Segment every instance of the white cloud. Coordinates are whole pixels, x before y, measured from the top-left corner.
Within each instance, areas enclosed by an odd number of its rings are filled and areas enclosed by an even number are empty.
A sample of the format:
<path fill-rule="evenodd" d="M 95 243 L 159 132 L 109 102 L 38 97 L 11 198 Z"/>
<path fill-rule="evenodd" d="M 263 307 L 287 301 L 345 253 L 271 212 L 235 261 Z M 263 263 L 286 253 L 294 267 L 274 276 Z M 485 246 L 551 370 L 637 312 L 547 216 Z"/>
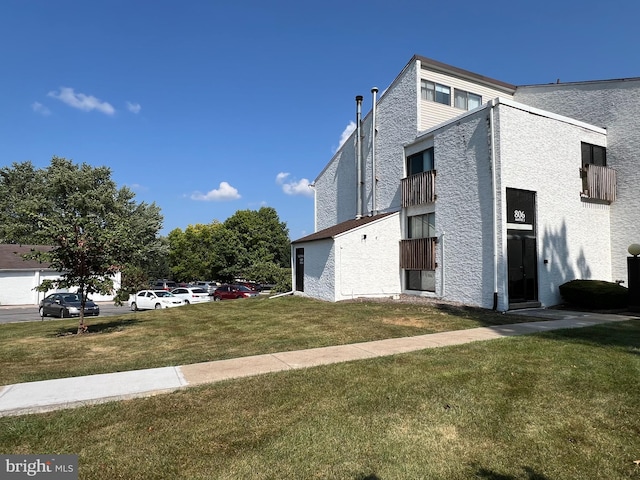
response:
<path fill-rule="evenodd" d="M 112 115 L 115 113 L 115 109 L 108 102 L 104 102 L 93 96 L 80 93 L 75 93 L 73 88 L 61 87 L 60 92 L 54 91 L 49 92 L 48 97 L 55 98 L 72 107 L 78 109 L 85 111 L 90 111 L 95 110 L 108 115 Z"/>
<path fill-rule="evenodd" d="M 343 131 L 340 138 L 338 147 L 334 150 L 334 153 L 342 147 L 342 146 L 348 139 L 355 130 L 356 128 L 356 124 L 354 121 L 350 121 Z"/>
<path fill-rule="evenodd" d="M 34 102 L 31 106 L 34 112 L 38 113 L 44 116 L 48 116 L 52 113 L 51 112 L 47 107 L 42 104 L 38 102 Z"/>
<path fill-rule="evenodd" d="M 242 197 L 238 194 L 238 190 L 226 182 L 221 182 L 218 189 L 214 189 L 203 195 L 201 192 L 195 192 L 189 197 L 193 200 L 202 201 L 222 201 L 235 200 Z"/>
<path fill-rule="evenodd" d="M 137 103 L 133 103 L 128 101 L 126 103 L 127 109 L 131 112 L 135 114 L 138 114 L 141 110 L 141 105 Z"/>
<path fill-rule="evenodd" d="M 276 184 L 281 185 L 284 193 L 288 195 L 300 195 L 312 197 L 314 193 L 311 187 L 308 179 L 304 178 L 298 181 L 298 180 L 287 181 L 290 174 L 288 173 L 280 172 L 276 177 Z"/>

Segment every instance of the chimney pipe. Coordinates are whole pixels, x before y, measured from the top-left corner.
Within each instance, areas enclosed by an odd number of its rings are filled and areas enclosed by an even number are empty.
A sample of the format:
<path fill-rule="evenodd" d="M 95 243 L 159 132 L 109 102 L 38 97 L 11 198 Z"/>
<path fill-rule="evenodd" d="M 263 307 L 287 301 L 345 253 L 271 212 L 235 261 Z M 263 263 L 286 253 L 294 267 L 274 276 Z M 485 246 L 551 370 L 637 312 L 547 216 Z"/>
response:
<path fill-rule="evenodd" d="M 362 171 L 362 143 L 361 120 L 361 112 L 363 96 L 359 95 L 355 97 L 356 103 L 356 152 L 355 152 L 357 172 L 357 192 L 356 219 L 360 219 L 362 216 L 363 207 L 362 206 L 363 190 Z"/>
<path fill-rule="evenodd" d="M 371 140 L 372 144 L 371 151 L 372 175 L 372 215 L 377 215 L 377 188 L 376 165 L 376 143 L 377 121 L 376 108 L 377 110 L 377 98 L 378 88 L 374 86 L 371 90 L 372 94 L 372 123 Z"/>

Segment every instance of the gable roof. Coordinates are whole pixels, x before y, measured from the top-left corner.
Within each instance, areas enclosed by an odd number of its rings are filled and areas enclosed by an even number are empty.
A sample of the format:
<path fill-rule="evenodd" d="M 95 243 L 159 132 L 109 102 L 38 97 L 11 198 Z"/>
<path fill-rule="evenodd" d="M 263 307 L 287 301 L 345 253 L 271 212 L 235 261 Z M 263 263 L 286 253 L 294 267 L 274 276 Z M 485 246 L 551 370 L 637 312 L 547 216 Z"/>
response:
<path fill-rule="evenodd" d="M 291 244 L 314 241 L 325 239 L 334 238 L 338 235 L 383 218 L 398 212 L 388 212 L 372 216 L 364 216 L 359 219 L 354 219 L 343 222 L 319 231 L 291 242 Z"/>
<path fill-rule="evenodd" d="M 47 263 L 43 263 L 37 260 L 26 260 L 22 258 L 22 255 L 30 253 L 32 250 L 49 251 L 54 247 L 48 246 L 32 245 L 0 244 L 0 270 L 36 270 L 49 269 L 50 265 Z"/>

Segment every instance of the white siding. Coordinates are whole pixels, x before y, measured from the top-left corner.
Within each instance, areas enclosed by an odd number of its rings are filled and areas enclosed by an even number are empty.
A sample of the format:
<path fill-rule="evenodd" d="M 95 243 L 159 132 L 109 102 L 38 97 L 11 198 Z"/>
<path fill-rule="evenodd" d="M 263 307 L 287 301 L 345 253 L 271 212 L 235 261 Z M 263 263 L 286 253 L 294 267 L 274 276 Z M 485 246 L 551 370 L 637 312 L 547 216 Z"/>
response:
<path fill-rule="evenodd" d="M 35 305 L 39 304 L 40 300 L 50 293 L 57 291 L 65 291 L 74 290 L 73 288 L 62 290 L 50 290 L 46 292 L 39 292 L 34 289 L 45 280 L 56 280 L 60 278 L 60 274 L 52 271 L 16 270 L 0 271 L 0 305 Z M 114 299 L 114 294 L 106 295 L 93 294 L 89 297 L 95 301 L 110 301 Z M 117 273 L 113 278 L 114 284 L 114 290 L 120 289 L 121 279 L 121 274 Z"/>
<path fill-rule="evenodd" d="M 449 106 L 432 101 L 422 100 L 420 89 L 418 92 L 419 103 L 420 107 L 419 122 L 419 130 L 423 131 L 445 122 L 465 112 L 464 110 L 454 107 L 454 93 L 455 89 L 467 91 L 481 96 L 483 105 L 496 97 L 511 98 L 503 89 L 492 88 L 482 84 L 461 78 L 428 69 L 424 67 L 420 69 L 420 79 L 431 81 L 450 87 L 451 91 L 451 106 Z"/>

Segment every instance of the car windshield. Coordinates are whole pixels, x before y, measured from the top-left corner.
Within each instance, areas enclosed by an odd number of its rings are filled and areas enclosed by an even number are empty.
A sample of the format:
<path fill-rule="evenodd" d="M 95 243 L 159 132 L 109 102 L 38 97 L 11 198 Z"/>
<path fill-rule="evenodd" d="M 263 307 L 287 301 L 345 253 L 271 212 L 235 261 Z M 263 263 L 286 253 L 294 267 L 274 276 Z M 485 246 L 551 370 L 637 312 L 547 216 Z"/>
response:
<path fill-rule="evenodd" d="M 194 288 L 190 290 L 192 291 L 190 292 L 195 293 L 207 293 L 207 291 L 201 288 Z"/>
<path fill-rule="evenodd" d="M 77 294 L 67 294 L 63 296 L 63 300 L 66 302 L 80 302 L 81 300 L 81 296 Z"/>
<path fill-rule="evenodd" d="M 251 292 L 252 290 L 247 287 L 243 285 L 239 285 L 238 284 L 237 289 L 244 292 Z"/>
<path fill-rule="evenodd" d="M 175 296 L 171 293 L 167 291 L 156 291 L 153 293 L 155 293 L 157 297 L 172 297 Z"/>

